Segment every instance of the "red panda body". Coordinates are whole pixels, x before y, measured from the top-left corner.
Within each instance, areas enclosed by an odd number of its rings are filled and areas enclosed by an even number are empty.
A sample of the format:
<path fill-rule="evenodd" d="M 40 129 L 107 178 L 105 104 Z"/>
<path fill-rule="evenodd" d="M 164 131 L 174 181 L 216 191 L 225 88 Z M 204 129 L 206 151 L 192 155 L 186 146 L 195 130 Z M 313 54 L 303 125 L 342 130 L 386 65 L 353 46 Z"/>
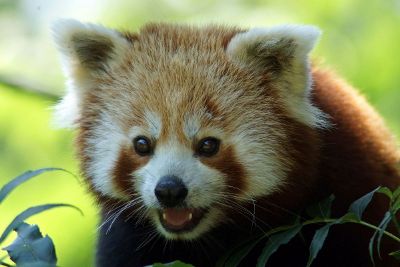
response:
<path fill-rule="evenodd" d="M 307 206 L 332 194 L 336 197 L 333 208 L 334 216 L 343 215 L 354 200 L 381 185 L 394 189 L 400 185 L 399 155 L 395 142 L 378 115 L 354 90 L 332 74 L 309 66 L 308 56 L 320 32 L 316 28 L 308 26 L 281 26 L 264 29 L 243 30 L 213 26 L 201 28 L 150 23 L 138 33 L 123 33 L 98 26 L 71 21 L 61 21 L 55 29 L 56 39 L 64 57 L 65 70 L 70 82 L 69 91 L 57 108 L 57 113 L 62 122 L 78 127 L 77 145 L 82 171 L 103 210 L 97 256 L 97 266 L 140 266 L 157 262 L 169 262 L 177 259 L 199 266 L 213 266 L 225 251 L 251 236 L 290 222 L 294 214 L 301 214 Z M 358 226 L 334 226 L 324 247 L 313 266 L 369 266 L 368 239 L 372 233 Z M 304 229 L 304 240 L 298 239 L 281 248 L 268 262 L 268 266 L 305 266 L 313 229 Z M 367 221 L 378 224 L 387 208 L 386 200 L 376 197 L 364 216 Z M 255 265 L 263 243 L 243 260 L 243 266 Z M 383 251 L 396 249 L 385 240 Z M 382 266 L 393 266 L 391 260 L 385 257 Z"/>

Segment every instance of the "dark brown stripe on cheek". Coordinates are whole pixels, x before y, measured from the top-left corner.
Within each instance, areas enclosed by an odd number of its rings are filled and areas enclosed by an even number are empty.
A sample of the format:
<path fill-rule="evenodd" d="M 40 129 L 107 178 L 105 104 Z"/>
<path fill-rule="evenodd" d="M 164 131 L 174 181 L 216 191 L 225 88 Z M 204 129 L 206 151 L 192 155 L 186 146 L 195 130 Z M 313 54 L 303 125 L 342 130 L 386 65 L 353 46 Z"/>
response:
<path fill-rule="evenodd" d="M 145 165 L 148 161 L 150 157 L 143 157 L 138 155 L 129 147 L 125 147 L 120 150 L 119 156 L 114 167 L 113 176 L 113 183 L 116 189 L 117 190 L 125 195 L 130 195 L 134 194 L 134 178 L 132 175 L 132 173 L 140 168 Z"/>
<path fill-rule="evenodd" d="M 208 166 L 217 170 L 224 174 L 226 179 L 226 184 L 228 185 L 227 190 L 230 192 L 238 195 L 246 191 L 246 174 L 244 166 L 240 162 L 235 154 L 233 147 L 227 147 L 222 150 L 216 155 L 212 157 L 208 158 L 201 158 L 201 161 Z"/>

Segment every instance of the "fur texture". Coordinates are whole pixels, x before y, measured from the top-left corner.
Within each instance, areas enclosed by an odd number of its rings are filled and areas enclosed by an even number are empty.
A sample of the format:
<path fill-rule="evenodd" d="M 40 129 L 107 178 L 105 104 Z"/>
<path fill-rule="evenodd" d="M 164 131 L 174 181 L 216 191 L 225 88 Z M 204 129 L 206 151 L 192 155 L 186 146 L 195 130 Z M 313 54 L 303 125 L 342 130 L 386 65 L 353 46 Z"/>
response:
<path fill-rule="evenodd" d="M 398 151 L 392 137 L 375 111 L 349 86 L 329 72 L 310 66 L 308 56 L 320 33 L 315 27 L 287 25 L 263 29 L 246 30 L 217 26 L 196 27 L 161 24 L 148 24 L 137 33 L 120 32 L 95 25 L 63 20 L 54 29 L 69 84 L 67 94 L 56 108 L 57 116 L 68 126 L 78 128 L 77 146 L 83 174 L 102 209 L 97 266 L 136 266 L 179 259 L 200 266 L 212 266 L 222 253 L 248 236 L 288 222 L 293 214 L 298 214 L 309 204 L 333 193 L 336 197 L 334 213 L 340 216 L 352 201 L 380 185 L 396 188 L 400 184 Z M 337 226 L 314 266 L 369 266 L 367 235 L 372 233 L 358 227 Z M 164 207 L 154 190 L 165 176 L 179 177 L 188 190 L 183 204 L 171 209 Z M 307 245 L 296 239 L 273 256 L 271 266 L 304 266 Z M 379 222 L 387 205 L 383 199 L 376 198 L 365 216 L 373 223 Z M 204 138 L 212 137 L 220 141 L 219 149 L 213 157 L 200 154 L 198 148 Z M 174 231 L 167 227 L 168 218 L 177 213 L 189 215 L 184 223 L 192 228 Z M 144 156 L 134 151 L 133 139 L 145 136 L 152 152 Z M 257 249 L 245 261 L 246 266 L 252 266 L 257 256 Z M 391 266 L 390 260 L 385 258 L 381 265 Z M 385 251 L 392 245 L 385 241 Z M 357 235 L 350 241 L 349 232 Z M 310 238 L 307 231 L 303 234 L 306 240 Z"/>

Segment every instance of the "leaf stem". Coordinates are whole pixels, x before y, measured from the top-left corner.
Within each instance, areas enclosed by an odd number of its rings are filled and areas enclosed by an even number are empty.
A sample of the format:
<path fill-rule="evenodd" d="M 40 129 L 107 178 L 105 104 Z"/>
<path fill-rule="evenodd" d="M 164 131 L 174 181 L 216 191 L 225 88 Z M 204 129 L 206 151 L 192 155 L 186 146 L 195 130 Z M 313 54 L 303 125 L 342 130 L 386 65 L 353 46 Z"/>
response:
<path fill-rule="evenodd" d="M 380 228 L 376 226 L 371 224 L 364 221 L 360 221 L 352 219 L 345 219 L 341 222 L 344 223 L 357 223 L 372 229 L 379 231 L 381 230 Z M 312 224 L 323 223 L 329 223 L 337 221 L 339 219 L 330 219 L 324 218 L 326 219 L 316 218 L 318 219 L 314 219 L 303 222 L 303 226 Z M 399 243 L 400 243 L 400 238 L 385 230 L 382 233 L 387 236 L 396 241 Z"/>
<path fill-rule="evenodd" d="M 304 226 L 321 223 L 331 223 L 339 220 L 341 219 L 323 218 L 315 218 L 317 219 L 313 219 L 305 221 L 301 224 Z M 357 223 L 369 228 L 380 231 L 381 229 L 378 227 L 364 221 L 360 221 L 351 219 L 345 219 L 340 222 L 342 223 Z M 287 230 L 294 227 L 294 225 L 287 225 L 289 226 L 284 226 L 275 228 L 265 233 L 264 237 L 269 236 L 273 234 Z M 385 230 L 382 233 L 387 236 L 396 241 L 400 243 L 400 238 Z"/>

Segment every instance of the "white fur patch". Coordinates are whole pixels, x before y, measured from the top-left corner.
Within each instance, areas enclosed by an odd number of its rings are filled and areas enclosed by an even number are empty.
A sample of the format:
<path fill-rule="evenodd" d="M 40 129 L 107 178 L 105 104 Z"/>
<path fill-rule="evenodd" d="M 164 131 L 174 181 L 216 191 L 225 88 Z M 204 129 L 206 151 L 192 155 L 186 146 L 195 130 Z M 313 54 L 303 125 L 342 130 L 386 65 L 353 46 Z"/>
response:
<path fill-rule="evenodd" d="M 63 71 L 67 79 L 67 92 L 63 99 L 55 106 L 55 119 L 54 117 L 55 126 L 65 128 L 74 128 L 79 118 L 81 101 L 84 91 L 95 87 L 91 79 L 89 74 L 91 70 L 87 69 L 80 65 L 77 53 L 74 51 L 73 38 L 76 34 L 91 36 L 100 36 L 110 41 L 113 45 L 113 59 L 103 63 L 109 68 L 113 68 L 119 64 L 123 59 L 125 52 L 129 47 L 128 41 L 122 37 L 120 33 L 114 30 L 106 28 L 100 25 L 85 23 L 70 19 L 63 19 L 55 22 L 52 28 L 54 39 L 61 54 L 61 62 L 63 67 Z"/>
<path fill-rule="evenodd" d="M 310 98 L 310 94 L 312 83 L 308 55 L 317 41 L 320 35 L 320 31 L 317 27 L 301 25 L 283 25 L 267 28 L 258 28 L 252 29 L 246 32 L 237 34 L 230 42 L 227 48 L 227 53 L 234 61 L 246 66 L 248 64 L 247 59 L 248 48 L 260 43 L 264 43 L 270 46 L 282 39 L 293 40 L 295 44 L 295 49 L 293 57 L 288 64 L 289 68 L 285 69 L 278 81 L 281 92 L 287 108 L 295 119 L 309 126 L 319 128 L 329 127 L 329 123 L 326 115 L 311 103 Z M 292 50 L 292 47 L 287 48 Z"/>
<path fill-rule="evenodd" d="M 113 172 L 115 164 L 118 158 L 121 145 L 125 142 L 130 142 L 124 134 L 121 128 L 115 123 L 113 118 L 104 112 L 100 118 L 99 124 L 96 129 L 85 152 L 94 160 L 90 162 L 88 171 L 93 180 L 93 184 L 96 190 L 102 193 L 102 194 L 118 198 L 123 198 L 127 197 L 122 192 L 118 192 L 114 186 L 112 181 L 113 179 Z"/>
<path fill-rule="evenodd" d="M 236 152 L 247 173 L 246 179 L 248 187 L 244 193 L 243 191 L 245 197 L 255 198 L 269 195 L 276 191 L 286 183 L 286 177 L 287 173 L 290 168 L 286 162 L 282 162 L 276 153 L 277 147 L 276 140 L 269 139 L 268 141 L 258 140 L 249 140 L 246 132 L 242 131 L 242 134 L 235 135 L 233 138 L 233 142 L 235 145 Z M 259 149 L 262 142 L 263 149 Z"/>
<path fill-rule="evenodd" d="M 221 173 L 203 164 L 193 156 L 193 151 L 183 146 L 176 141 L 171 139 L 169 143 L 157 148 L 154 156 L 147 165 L 135 172 L 136 181 L 135 185 L 137 190 L 141 195 L 146 206 L 151 209 L 161 208 L 154 193 L 154 190 L 160 178 L 167 175 L 174 175 L 180 178 L 188 188 L 188 194 L 186 201 L 189 207 L 198 208 L 208 208 L 222 196 L 219 195 L 224 185 L 224 179 Z M 160 231 L 168 238 L 177 238 L 178 236 L 186 238 L 195 238 L 211 228 L 209 226 L 215 223 L 214 218 L 219 211 L 214 210 L 201 220 L 199 224 L 194 231 L 180 235 L 166 232 L 160 224 L 158 215 L 154 212 L 153 216 L 153 220 Z"/>
<path fill-rule="evenodd" d="M 160 116 L 154 112 L 147 110 L 145 113 L 145 119 L 147 123 L 149 130 L 150 134 L 155 138 L 159 138 L 161 132 L 162 126 L 162 122 Z"/>
<path fill-rule="evenodd" d="M 285 38 L 289 38 L 294 40 L 297 46 L 296 49 L 296 57 L 302 60 L 306 60 L 306 58 L 315 45 L 321 33 L 321 32 L 316 26 L 302 25 L 282 25 L 266 28 L 255 28 L 243 33 L 240 33 L 234 36 L 227 47 L 227 53 L 236 57 L 242 58 L 246 57 L 246 49 L 255 43 L 269 42 Z"/>
<path fill-rule="evenodd" d="M 200 123 L 198 116 L 189 116 L 184 119 L 184 126 L 183 131 L 186 137 L 190 140 L 192 140 L 197 134 L 200 129 L 201 126 Z"/>
<path fill-rule="evenodd" d="M 63 64 L 64 70 L 67 75 L 71 73 L 79 62 L 77 53 L 74 48 L 73 42 L 76 42 L 73 37 L 77 35 L 87 36 L 89 40 L 93 36 L 99 36 L 110 41 L 113 45 L 113 53 L 112 61 L 107 64 L 113 64 L 112 62 L 118 62 L 122 60 L 126 50 L 129 48 L 129 43 L 118 31 L 95 24 L 89 23 L 84 23 L 71 19 L 61 19 L 54 22 L 52 28 L 54 39 L 58 48 L 62 55 Z"/>
<path fill-rule="evenodd" d="M 67 88 L 67 92 L 63 98 L 53 108 L 54 116 L 53 114 L 53 119 L 52 124 L 57 128 L 75 128 L 80 116 L 79 111 L 79 97 L 77 94 L 76 90 L 71 87 L 74 85 L 68 85 Z"/>

